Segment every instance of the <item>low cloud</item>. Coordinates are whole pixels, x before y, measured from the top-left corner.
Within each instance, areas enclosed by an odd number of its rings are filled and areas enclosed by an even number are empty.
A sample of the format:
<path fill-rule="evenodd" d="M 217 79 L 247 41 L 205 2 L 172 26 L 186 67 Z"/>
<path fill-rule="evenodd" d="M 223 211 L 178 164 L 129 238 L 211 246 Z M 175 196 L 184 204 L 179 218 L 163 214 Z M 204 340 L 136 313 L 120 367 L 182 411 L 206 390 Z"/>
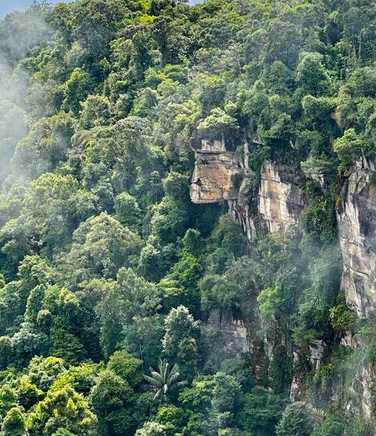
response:
<path fill-rule="evenodd" d="M 34 5 L 29 10 L 10 14 L 0 21 L 0 183 L 1 185 L 9 173 L 10 162 L 17 143 L 27 132 L 29 122 L 25 100 L 31 79 L 23 67 L 19 65 L 19 61 L 32 51 L 36 49 L 50 37 L 52 33 L 44 18 L 44 11 L 43 6 Z"/>

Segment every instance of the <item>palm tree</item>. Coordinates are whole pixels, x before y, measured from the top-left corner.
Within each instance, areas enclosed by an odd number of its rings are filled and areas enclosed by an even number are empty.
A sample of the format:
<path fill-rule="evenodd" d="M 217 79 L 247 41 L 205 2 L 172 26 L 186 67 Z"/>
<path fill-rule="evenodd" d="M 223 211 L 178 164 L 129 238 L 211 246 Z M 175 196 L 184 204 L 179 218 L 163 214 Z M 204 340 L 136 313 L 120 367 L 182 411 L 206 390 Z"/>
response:
<path fill-rule="evenodd" d="M 170 364 L 165 360 L 161 360 L 159 365 L 158 372 L 150 368 L 151 376 L 144 375 L 146 380 L 151 384 L 152 389 L 156 391 L 154 398 L 154 400 L 161 399 L 165 402 L 169 401 L 168 400 L 168 394 L 176 388 L 182 386 L 186 385 L 186 381 L 178 381 L 180 375 L 178 367 L 175 363 L 170 369 Z"/>

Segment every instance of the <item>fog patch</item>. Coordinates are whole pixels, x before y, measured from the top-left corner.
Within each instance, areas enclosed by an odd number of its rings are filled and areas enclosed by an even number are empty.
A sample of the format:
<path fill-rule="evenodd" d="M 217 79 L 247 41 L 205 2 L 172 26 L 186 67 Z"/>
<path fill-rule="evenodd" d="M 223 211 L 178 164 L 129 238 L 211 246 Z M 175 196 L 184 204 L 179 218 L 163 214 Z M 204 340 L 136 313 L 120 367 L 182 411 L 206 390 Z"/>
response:
<path fill-rule="evenodd" d="M 52 32 L 45 20 L 46 6 L 36 4 L 24 12 L 18 12 L 12 13 L 0 20 L 0 186 L 4 190 L 4 181 L 10 173 L 11 160 L 18 142 L 27 133 L 30 122 L 30 117 L 27 111 L 30 101 L 26 104 L 31 83 L 30 75 L 20 61 L 31 52 L 37 49 L 51 37 Z"/>

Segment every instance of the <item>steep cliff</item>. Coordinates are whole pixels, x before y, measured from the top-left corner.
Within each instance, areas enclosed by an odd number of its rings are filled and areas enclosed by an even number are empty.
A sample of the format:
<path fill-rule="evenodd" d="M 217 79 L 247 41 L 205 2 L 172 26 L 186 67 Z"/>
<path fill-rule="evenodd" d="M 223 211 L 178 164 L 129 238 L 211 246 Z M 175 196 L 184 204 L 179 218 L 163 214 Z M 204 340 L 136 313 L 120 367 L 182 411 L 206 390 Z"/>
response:
<path fill-rule="evenodd" d="M 212 160 L 203 162 L 201 153 L 196 153 L 196 163 L 192 186 L 192 200 L 201 203 L 227 200 L 230 214 L 240 223 L 249 240 L 253 241 L 263 233 L 285 233 L 291 225 L 297 225 L 306 204 L 303 190 L 306 182 L 302 172 L 295 167 L 277 162 L 265 161 L 258 177 L 244 165 L 244 161 L 238 162 L 232 154 L 223 150 L 212 155 Z M 339 241 L 343 262 L 341 286 L 346 298 L 346 303 L 361 318 L 365 318 L 376 309 L 376 161 L 363 159 L 356 164 L 342 178 L 336 207 Z M 351 395 L 346 405 L 369 419 L 372 411 L 372 381 L 374 377 L 374 369 L 364 358 L 362 338 L 348 334 L 342 340 L 341 345 L 355 352 L 353 360 L 349 362 L 347 380 L 344 385 Z M 290 395 L 292 400 L 306 399 L 307 394 L 306 377 L 308 373 L 320 377 L 321 367 L 328 358 L 331 346 L 327 339 L 313 339 L 306 347 L 296 349 L 293 354 L 294 367 L 301 368 L 293 373 Z M 262 346 L 256 341 L 252 332 L 247 329 L 247 325 L 228 319 L 220 327 L 225 334 L 229 350 L 235 352 L 252 350 L 256 344 L 259 350 L 263 349 L 259 357 L 268 373 L 279 337 L 264 337 Z M 341 396 L 339 387 L 334 384 L 329 395 L 330 401 L 336 403 Z M 204 193 L 199 193 L 194 182 L 199 177 L 203 179 Z M 233 183 L 233 174 L 240 178 L 238 185 Z"/>
<path fill-rule="evenodd" d="M 196 161 L 195 168 L 192 180 L 191 191 L 191 198 L 194 203 L 199 204 L 204 204 L 213 203 L 225 200 L 236 198 L 237 194 L 234 184 L 234 179 L 238 171 L 237 165 L 232 153 L 219 151 L 211 151 L 201 150 L 196 152 Z"/>
<path fill-rule="evenodd" d="M 233 153 L 226 151 L 224 144 L 217 143 L 208 146 L 207 142 L 203 142 L 201 149 L 195 151 L 195 166 L 191 186 L 191 201 L 201 204 L 227 201 L 229 208 L 229 212 L 241 225 L 250 242 L 254 241 L 259 234 L 280 232 L 285 233 L 291 225 L 296 225 L 304 208 L 304 197 L 302 188 L 304 184 L 304 179 L 302 173 L 294 167 L 276 162 L 266 161 L 263 165 L 259 176 L 249 169 L 246 160 L 238 160 Z M 256 357 L 255 374 L 256 378 L 260 378 L 270 370 L 270 366 L 273 359 L 273 349 L 279 345 L 280 338 L 278 334 L 272 339 L 261 334 L 263 321 L 256 315 L 254 325 L 250 325 L 249 320 L 238 321 L 229 316 L 225 319 L 221 319 L 217 313 L 212 313 L 209 319 L 208 325 L 217 328 L 221 331 L 226 343 L 225 348 L 234 354 L 250 352 Z"/>
<path fill-rule="evenodd" d="M 258 213 L 261 219 L 266 225 L 268 231 L 272 233 L 281 231 L 286 232 L 289 226 L 297 224 L 300 215 L 304 207 L 304 202 L 302 190 L 302 177 L 297 170 L 286 165 L 271 162 L 267 161 L 264 165 L 261 172 L 261 180 L 258 195 Z"/>
<path fill-rule="evenodd" d="M 355 311 L 359 318 L 367 319 L 376 307 L 376 182 L 375 159 L 360 159 L 348 173 L 343 181 L 340 196 L 340 201 L 337 208 L 337 215 L 339 234 L 339 240 L 343 259 L 342 288 L 346 297 L 347 305 Z M 352 407 L 357 408 L 365 417 L 370 418 L 372 413 L 374 369 L 372 363 L 364 359 L 363 355 L 364 343 L 361 337 L 349 334 L 342 340 L 342 344 L 353 349 L 358 357 L 354 364 L 353 377 L 350 388 L 353 394 Z"/>
<path fill-rule="evenodd" d="M 341 192 L 341 201 L 337 211 L 340 242 L 344 265 L 342 280 L 342 287 L 345 292 L 347 303 L 360 317 L 364 317 L 376 309 L 376 181 L 375 160 L 360 160 L 352 169 L 344 181 Z"/>
<path fill-rule="evenodd" d="M 238 163 L 230 152 L 210 152 L 203 157 L 203 152 L 196 152 L 196 164 L 192 184 L 192 201 L 199 203 L 209 203 L 228 200 L 230 213 L 240 222 L 249 239 L 253 239 L 258 230 L 264 229 L 268 232 L 286 232 L 289 226 L 297 224 L 304 208 L 303 177 L 300 171 L 287 165 L 269 161 L 264 162 L 257 187 L 251 184 L 249 175 L 240 172 Z M 345 292 L 347 304 L 362 318 L 376 309 L 376 173 L 375 160 L 360 160 L 346 175 L 342 183 L 340 198 L 337 205 L 337 215 L 340 245 L 344 263 L 342 279 L 342 288 Z M 242 182 L 237 189 L 234 183 L 234 175 L 242 177 Z"/>
<path fill-rule="evenodd" d="M 304 198 L 302 189 L 303 183 L 303 176 L 297 169 L 277 162 L 266 161 L 261 170 L 259 180 L 255 184 L 256 177 L 249 169 L 240 169 L 240 163 L 234 158 L 234 154 L 223 150 L 219 151 L 197 150 L 196 154 L 195 169 L 192 177 L 191 192 L 191 198 L 194 203 L 213 203 L 227 200 L 229 204 L 229 209 L 234 218 L 239 221 L 250 240 L 254 238 L 258 230 L 265 230 L 270 233 L 279 232 L 286 232 L 289 227 L 298 223 L 299 218 L 304 206 Z"/>

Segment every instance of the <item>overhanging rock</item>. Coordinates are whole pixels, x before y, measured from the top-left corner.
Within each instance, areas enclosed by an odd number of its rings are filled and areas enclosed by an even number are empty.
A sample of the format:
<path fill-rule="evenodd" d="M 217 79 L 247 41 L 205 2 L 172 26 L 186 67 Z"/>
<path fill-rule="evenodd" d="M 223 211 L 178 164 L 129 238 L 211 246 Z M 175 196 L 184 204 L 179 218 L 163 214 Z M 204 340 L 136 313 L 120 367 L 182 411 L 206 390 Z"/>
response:
<path fill-rule="evenodd" d="M 200 204 L 216 203 L 237 198 L 238 192 L 237 184 L 239 183 L 242 171 L 239 164 L 234 157 L 234 153 L 226 151 L 224 145 L 221 141 L 202 141 L 202 148 L 195 151 L 195 166 L 191 186 L 191 199 L 193 203 Z"/>

